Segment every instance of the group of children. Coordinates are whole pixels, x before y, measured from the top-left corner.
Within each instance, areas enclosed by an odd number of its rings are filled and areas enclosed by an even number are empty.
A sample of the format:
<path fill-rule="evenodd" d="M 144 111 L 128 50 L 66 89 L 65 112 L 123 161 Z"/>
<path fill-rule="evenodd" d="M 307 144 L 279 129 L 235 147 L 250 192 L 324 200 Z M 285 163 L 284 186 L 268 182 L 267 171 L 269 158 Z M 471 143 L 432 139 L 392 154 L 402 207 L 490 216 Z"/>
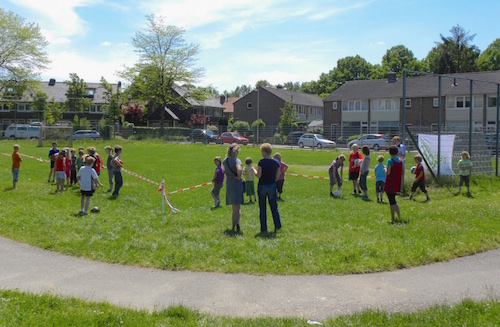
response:
<path fill-rule="evenodd" d="M 103 186 L 98 178 L 103 167 L 104 162 L 95 147 L 87 147 L 87 155 L 83 147 L 78 147 L 78 155 L 76 155 L 76 150 L 72 148 L 66 148 L 61 151 L 57 148 L 57 142 L 53 142 L 52 147 L 49 152 L 50 166 L 50 171 L 48 181 L 56 182 L 56 193 L 63 192 L 73 185 L 79 185 L 81 193 L 81 207 L 80 214 L 87 215 L 90 199 L 98 185 Z M 105 150 L 107 157 L 106 167 L 108 171 L 109 188 L 107 192 L 113 192 L 112 196 L 116 198 L 123 183 L 121 172 L 122 163 L 120 156 L 122 149 L 118 144 L 114 149 L 115 155 L 113 155 L 113 148 L 106 146 Z M 113 185 L 115 185 L 115 189 L 113 190 Z M 64 186 L 66 180 L 66 186 Z"/>
<path fill-rule="evenodd" d="M 284 201 L 282 196 L 286 173 L 288 166 L 282 159 L 281 154 L 276 152 L 271 159 L 272 147 L 269 143 L 265 143 L 260 146 L 262 157 L 258 164 L 258 170 L 252 165 L 253 161 L 250 157 L 246 157 L 245 164 L 240 174 L 245 178 L 241 181 L 244 183 L 244 193 L 248 196 L 248 200 L 247 204 L 254 204 L 257 200 L 254 183 L 256 176 L 259 180 L 258 185 L 261 231 L 263 233 L 267 232 L 266 199 L 268 200 L 271 210 L 276 231 L 281 228 L 281 223 L 277 206 L 277 201 Z M 221 156 L 214 157 L 215 170 L 212 181 L 213 187 L 210 193 L 214 200 L 214 209 L 220 207 L 220 191 L 223 186 L 225 170 L 222 164 Z M 239 222 L 236 226 L 239 233 Z"/>

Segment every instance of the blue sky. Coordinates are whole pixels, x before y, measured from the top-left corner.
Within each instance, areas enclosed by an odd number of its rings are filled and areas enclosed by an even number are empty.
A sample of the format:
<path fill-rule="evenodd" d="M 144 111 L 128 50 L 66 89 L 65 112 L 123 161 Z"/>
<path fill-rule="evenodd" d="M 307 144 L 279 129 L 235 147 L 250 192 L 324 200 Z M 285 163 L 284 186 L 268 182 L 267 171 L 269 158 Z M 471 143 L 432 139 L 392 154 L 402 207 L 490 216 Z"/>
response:
<path fill-rule="evenodd" d="M 459 24 L 472 34 L 477 34 L 473 42 L 482 51 L 500 35 L 500 1 L 428 0 L 411 1 L 373 0 L 310 0 L 181 0 L 118 1 L 110 0 L 0 0 L 0 6 L 5 10 L 11 11 L 39 25 L 50 44 L 46 49 L 52 62 L 50 68 L 40 74 L 43 80 L 54 78 L 59 81 L 67 80 L 70 73 L 76 73 L 87 82 L 98 82 L 103 75 L 110 83 L 120 80 L 116 73 L 126 65 L 131 65 L 138 59 L 130 42 L 135 33 L 144 27 L 146 15 L 153 14 L 165 16 L 168 23 L 186 29 L 185 40 L 201 45 L 197 66 L 205 69 L 205 75 L 198 85 L 212 85 L 222 92 L 243 84 L 255 85 L 258 80 L 265 79 L 274 84 L 295 81 L 303 82 L 318 79 L 319 75 L 332 69 L 341 57 L 359 55 L 373 64 L 381 63 L 382 57 L 390 47 L 401 44 L 411 49 L 418 59 L 424 58 L 442 34 L 448 36 L 451 27 Z"/>

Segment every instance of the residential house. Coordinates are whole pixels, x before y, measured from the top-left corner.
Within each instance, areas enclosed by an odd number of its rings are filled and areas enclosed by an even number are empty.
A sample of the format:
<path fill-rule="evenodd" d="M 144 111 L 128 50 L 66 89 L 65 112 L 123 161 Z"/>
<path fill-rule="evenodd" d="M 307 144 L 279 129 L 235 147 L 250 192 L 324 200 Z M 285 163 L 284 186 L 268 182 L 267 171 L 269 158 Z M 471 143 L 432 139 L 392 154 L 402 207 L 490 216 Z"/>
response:
<path fill-rule="evenodd" d="M 304 93 L 282 89 L 269 87 L 260 87 L 234 102 L 234 116 L 235 120 L 245 121 L 251 124 L 258 119 L 262 119 L 267 126 L 277 126 L 280 122 L 280 118 L 282 113 L 280 109 L 285 106 L 286 101 L 292 102 L 298 116 L 297 123 L 307 123 L 315 120 L 319 120 L 323 119 L 323 102 L 317 95 Z"/>
<path fill-rule="evenodd" d="M 191 115 L 196 114 L 205 115 L 209 117 L 210 124 L 217 124 L 220 117 L 222 117 L 225 108 L 220 102 L 220 98 L 209 99 L 202 101 L 197 100 L 189 96 L 188 89 L 183 86 L 174 86 L 172 89 L 174 96 L 181 98 L 180 103 L 170 104 L 165 108 L 160 108 L 152 101 L 148 106 L 148 112 L 150 112 L 147 118 L 147 122 L 148 126 L 159 126 L 161 118 L 161 109 L 165 110 L 164 121 L 164 126 L 173 126 L 175 122 L 186 124 L 190 121 Z M 157 109 L 152 110 L 153 106 Z"/>
<path fill-rule="evenodd" d="M 5 96 L 0 97 L 0 117 L 3 130 L 9 125 L 14 123 L 19 124 L 45 120 L 45 113 L 35 110 L 33 104 L 34 98 L 27 92 L 21 96 L 14 99 L 5 97 Z M 86 83 L 86 93 L 85 98 L 92 99 L 92 104 L 82 112 L 78 112 L 70 110 L 63 113 L 62 120 L 69 122 L 73 121 L 74 116 L 85 117 L 94 126 L 98 126 L 98 121 L 104 117 L 103 105 L 108 103 L 104 94 L 105 90 L 102 88 L 101 83 Z M 40 82 L 40 88 L 47 96 L 47 102 L 55 101 L 62 106 L 67 100 L 66 94 L 69 86 L 63 82 L 57 82 L 54 78 L 47 82 Z M 121 83 L 113 84 L 114 93 L 121 87 Z"/>
<path fill-rule="evenodd" d="M 325 134 L 335 137 L 340 136 L 345 138 L 351 135 L 363 133 L 390 133 L 394 131 L 398 132 L 402 123 L 403 105 L 405 106 L 405 121 L 407 125 L 420 126 L 431 128 L 437 128 L 439 119 L 438 107 L 439 103 L 439 78 L 435 76 L 408 77 L 406 81 L 406 102 L 403 104 L 403 81 L 390 73 L 388 80 L 366 80 L 348 81 L 337 89 L 324 99 L 325 116 L 324 121 Z M 472 85 L 473 89 L 473 102 L 472 118 L 475 131 L 491 130 L 496 128 L 497 82 L 500 83 L 500 71 L 488 72 L 454 74 L 442 76 L 441 91 L 441 124 L 448 129 L 468 129 L 470 118 L 470 83 L 469 79 L 475 79 Z"/>
<path fill-rule="evenodd" d="M 221 96 L 221 102 L 225 109 L 224 110 L 223 115 L 228 119 L 234 116 L 234 103 L 241 98 L 239 97 L 229 97 L 227 98 L 223 96 Z"/>

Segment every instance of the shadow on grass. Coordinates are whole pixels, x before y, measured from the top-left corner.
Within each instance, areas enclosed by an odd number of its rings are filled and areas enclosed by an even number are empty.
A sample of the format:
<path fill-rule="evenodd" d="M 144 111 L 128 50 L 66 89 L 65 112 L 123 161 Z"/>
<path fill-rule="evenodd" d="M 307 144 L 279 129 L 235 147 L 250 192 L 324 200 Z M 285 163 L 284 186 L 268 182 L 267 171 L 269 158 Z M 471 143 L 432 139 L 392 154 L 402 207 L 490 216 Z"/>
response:
<path fill-rule="evenodd" d="M 276 237 L 276 231 L 272 231 L 274 232 L 261 232 L 255 235 L 256 238 L 271 239 L 277 238 Z"/>
<path fill-rule="evenodd" d="M 4 192 L 11 191 L 15 190 L 12 186 L 10 187 L 8 187 L 4 189 Z"/>
<path fill-rule="evenodd" d="M 243 236 L 243 234 L 240 230 L 240 232 L 237 232 L 232 230 L 226 229 L 224 232 L 225 235 L 229 237 L 232 237 Z"/>
<path fill-rule="evenodd" d="M 409 224 L 411 222 L 407 219 L 397 219 L 393 222 L 389 221 L 389 224 L 392 225 L 399 225 L 401 226 Z"/>

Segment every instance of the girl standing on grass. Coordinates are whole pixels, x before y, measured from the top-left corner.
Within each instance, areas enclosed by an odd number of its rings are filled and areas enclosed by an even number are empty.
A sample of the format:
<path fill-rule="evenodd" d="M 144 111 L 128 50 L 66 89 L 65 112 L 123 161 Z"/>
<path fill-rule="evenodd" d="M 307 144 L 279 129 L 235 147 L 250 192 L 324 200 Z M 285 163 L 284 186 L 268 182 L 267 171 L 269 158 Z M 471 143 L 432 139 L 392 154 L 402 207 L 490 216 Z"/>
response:
<path fill-rule="evenodd" d="M 391 156 L 387 162 L 386 182 L 384 186 L 384 190 L 386 193 L 390 204 L 391 220 L 392 223 L 395 223 L 395 214 L 397 213 L 399 221 L 401 218 L 400 210 L 396 200 L 396 195 L 401 189 L 401 178 L 402 174 L 403 164 L 402 160 L 398 156 L 398 150 L 397 146 L 392 145 L 389 149 L 389 153 Z"/>
<path fill-rule="evenodd" d="M 285 179 L 285 174 L 288 168 L 288 165 L 284 162 L 282 160 L 281 154 L 277 152 L 277 153 L 274 154 L 273 158 L 277 160 L 280 164 L 280 175 L 276 183 L 278 195 L 277 201 L 283 201 L 282 197 L 281 199 L 281 195 L 283 192 L 283 187 Z"/>
<path fill-rule="evenodd" d="M 112 164 L 113 158 L 113 150 L 111 146 L 106 146 L 105 148 L 105 152 L 107 155 L 107 159 L 106 166 L 108 174 L 109 188 L 106 192 L 107 193 L 112 192 L 114 183 L 113 180 L 113 168 Z"/>
<path fill-rule="evenodd" d="M 68 147 L 64 149 L 65 156 L 64 161 L 65 159 L 65 169 L 66 185 L 65 190 L 67 191 L 69 187 L 69 185 L 71 181 L 71 166 L 72 164 L 71 155 Z"/>
<path fill-rule="evenodd" d="M 56 193 L 61 192 L 63 192 L 64 188 L 64 183 L 66 175 L 65 172 L 65 157 L 66 155 L 64 150 L 57 154 L 57 158 L 55 160 L 55 166 L 56 188 Z"/>

